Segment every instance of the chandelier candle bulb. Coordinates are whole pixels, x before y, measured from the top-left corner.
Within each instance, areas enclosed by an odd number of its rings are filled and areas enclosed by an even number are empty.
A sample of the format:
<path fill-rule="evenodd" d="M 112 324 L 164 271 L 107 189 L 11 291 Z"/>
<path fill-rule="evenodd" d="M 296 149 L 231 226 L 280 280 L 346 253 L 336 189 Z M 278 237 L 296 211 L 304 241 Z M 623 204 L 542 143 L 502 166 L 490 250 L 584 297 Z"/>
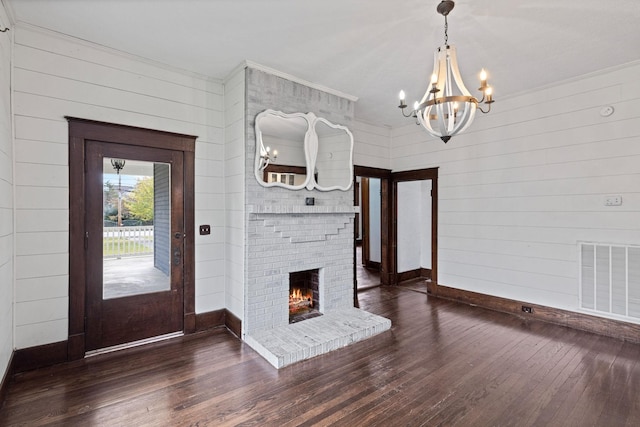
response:
<path fill-rule="evenodd" d="M 487 87 L 487 74 L 485 70 L 483 69 L 482 68 L 480 75 L 481 86 L 479 90 L 484 91 Z"/>
<path fill-rule="evenodd" d="M 406 96 L 404 90 L 401 90 L 399 94 L 400 103 L 399 108 L 403 109 L 406 108 L 405 98 Z"/>
<path fill-rule="evenodd" d="M 491 87 L 487 87 L 485 91 L 486 99 L 485 103 L 489 104 L 493 102 L 492 97 L 492 89 Z"/>

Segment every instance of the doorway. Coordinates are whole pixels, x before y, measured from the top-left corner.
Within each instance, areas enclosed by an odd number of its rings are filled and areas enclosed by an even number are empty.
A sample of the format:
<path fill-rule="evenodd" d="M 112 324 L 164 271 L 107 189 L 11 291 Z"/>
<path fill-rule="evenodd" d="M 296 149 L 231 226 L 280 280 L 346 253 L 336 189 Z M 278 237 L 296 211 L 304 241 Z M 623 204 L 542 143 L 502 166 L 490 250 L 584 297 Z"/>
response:
<path fill-rule="evenodd" d="M 355 216 L 354 251 L 354 297 L 357 305 L 357 291 L 382 284 L 390 284 L 390 252 L 389 241 L 391 225 L 390 218 L 391 195 L 390 191 L 391 183 L 391 170 L 358 166 L 354 166 L 354 206 L 360 206 L 360 213 Z"/>
<path fill-rule="evenodd" d="M 81 358 L 88 352 L 174 333 L 191 332 L 195 323 L 193 199 L 193 172 L 195 137 L 69 118 L 70 142 L 70 322 L 68 359 Z"/>
<path fill-rule="evenodd" d="M 437 249 L 438 177 L 438 168 L 425 169 L 393 173 L 393 203 L 394 207 L 393 232 L 393 280 L 395 284 L 413 280 L 426 281 L 426 286 L 429 291 L 437 281 L 437 265 L 438 253 Z"/>
<path fill-rule="evenodd" d="M 361 238 L 359 244 L 361 253 L 358 259 L 362 266 L 370 270 L 380 273 L 381 261 L 381 192 L 381 179 L 377 178 L 359 177 L 360 181 L 361 203 L 362 220 L 359 225 Z"/>

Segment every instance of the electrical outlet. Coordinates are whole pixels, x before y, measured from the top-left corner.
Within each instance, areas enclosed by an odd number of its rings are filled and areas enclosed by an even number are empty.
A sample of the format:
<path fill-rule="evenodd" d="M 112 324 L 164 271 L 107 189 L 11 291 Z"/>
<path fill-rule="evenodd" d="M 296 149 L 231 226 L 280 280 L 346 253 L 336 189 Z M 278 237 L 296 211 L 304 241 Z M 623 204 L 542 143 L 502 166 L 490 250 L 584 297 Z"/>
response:
<path fill-rule="evenodd" d="M 622 196 L 616 195 L 612 195 L 610 196 L 606 196 L 605 199 L 605 203 L 604 201 L 605 206 L 618 206 L 622 205 Z"/>
<path fill-rule="evenodd" d="M 532 307 L 528 306 L 522 306 L 522 311 L 526 313 L 531 313 L 529 314 L 533 313 L 533 311 Z"/>
<path fill-rule="evenodd" d="M 200 233 L 200 235 L 210 235 L 211 231 L 211 226 L 209 225 L 200 225 L 199 229 Z"/>

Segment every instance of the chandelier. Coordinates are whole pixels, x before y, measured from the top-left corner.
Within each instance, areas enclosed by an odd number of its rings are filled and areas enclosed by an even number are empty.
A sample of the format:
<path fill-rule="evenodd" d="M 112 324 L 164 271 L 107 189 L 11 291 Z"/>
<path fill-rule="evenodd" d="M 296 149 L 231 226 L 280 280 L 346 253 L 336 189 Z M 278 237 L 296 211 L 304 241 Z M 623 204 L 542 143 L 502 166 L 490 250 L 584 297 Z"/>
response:
<path fill-rule="evenodd" d="M 274 163 L 278 155 L 278 151 L 276 150 L 271 151 L 271 149 L 268 145 L 266 148 L 261 148 L 260 153 L 260 159 L 259 170 L 264 170 L 270 163 Z"/>
<path fill-rule="evenodd" d="M 458 67 L 455 47 L 448 44 L 448 26 L 447 17 L 455 5 L 454 1 L 444 0 L 437 7 L 437 12 L 444 16 L 445 21 L 444 30 L 444 44 L 436 49 L 434 56 L 434 67 L 429 87 L 420 102 L 416 101 L 411 112 L 405 114 L 406 103 L 404 91 L 400 91 L 400 107 L 405 117 L 413 117 L 417 119 L 417 124 L 421 124 L 429 134 L 441 138 L 444 143 L 448 142 L 451 137 L 467 129 L 472 124 L 477 109 L 486 114 L 490 111 L 493 100 L 492 89 L 487 83 L 487 75 L 484 69 L 480 72 L 480 86 L 478 90 L 482 92 L 482 96 L 480 100 L 472 96 L 463 83 Z M 485 104 L 487 109 L 483 110 L 481 104 Z"/>

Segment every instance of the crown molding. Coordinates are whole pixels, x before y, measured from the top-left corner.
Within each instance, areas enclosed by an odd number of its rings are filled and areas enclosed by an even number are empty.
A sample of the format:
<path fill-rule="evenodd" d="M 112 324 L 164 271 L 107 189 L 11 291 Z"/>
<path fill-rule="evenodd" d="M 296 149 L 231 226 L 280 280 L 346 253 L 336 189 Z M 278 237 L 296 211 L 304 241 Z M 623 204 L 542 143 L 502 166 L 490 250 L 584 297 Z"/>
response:
<path fill-rule="evenodd" d="M 219 84 L 224 83 L 221 79 L 170 65 L 165 63 L 127 52 L 94 42 L 42 27 L 27 23 L 22 21 L 15 22 L 15 27 L 23 30 L 35 32 L 66 41 L 102 51 L 106 53 L 116 55 L 129 60 L 141 62 L 161 69 L 206 81 Z"/>
<path fill-rule="evenodd" d="M 16 20 L 15 19 L 15 14 L 12 7 L 11 3 L 5 0 L 0 0 L 0 5 L 2 6 L 2 10 L 0 10 L 0 28 L 7 28 L 11 29 L 15 24 Z M 3 9 L 4 13 L 1 13 Z"/>
<path fill-rule="evenodd" d="M 257 63 L 250 60 L 246 60 L 234 69 L 230 75 L 237 71 L 238 68 L 250 68 L 265 72 L 312 88 L 346 99 L 353 102 L 358 101 L 358 97 L 315 83 L 311 82 L 280 71 Z"/>

